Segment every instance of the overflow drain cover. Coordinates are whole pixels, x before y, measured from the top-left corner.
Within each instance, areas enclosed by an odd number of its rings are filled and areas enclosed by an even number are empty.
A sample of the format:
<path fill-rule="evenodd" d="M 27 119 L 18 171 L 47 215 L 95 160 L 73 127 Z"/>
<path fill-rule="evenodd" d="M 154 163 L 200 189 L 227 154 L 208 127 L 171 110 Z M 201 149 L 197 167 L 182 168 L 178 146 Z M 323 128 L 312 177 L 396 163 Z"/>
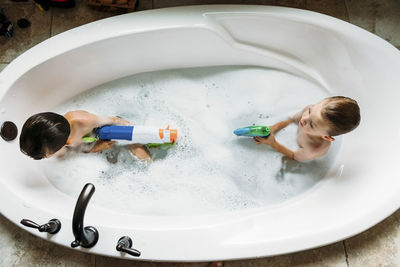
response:
<path fill-rule="evenodd" d="M 12 122 L 10 121 L 5 121 L 1 126 L 0 134 L 2 138 L 6 141 L 10 141 L 14 140 L 17 136 L 18 132 L 17 126 Z"/>

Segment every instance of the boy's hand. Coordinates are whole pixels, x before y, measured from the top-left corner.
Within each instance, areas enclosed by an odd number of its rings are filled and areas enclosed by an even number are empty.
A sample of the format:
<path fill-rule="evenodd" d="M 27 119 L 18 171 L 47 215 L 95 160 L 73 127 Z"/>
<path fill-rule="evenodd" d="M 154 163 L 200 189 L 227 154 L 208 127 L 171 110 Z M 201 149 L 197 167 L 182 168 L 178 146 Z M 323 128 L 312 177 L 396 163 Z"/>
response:
<path fill-rule="evenodd" d="M 90 153 L 96 153 L 105 150 L 109 149 L 114 145 L 115 141 L 104 141 L 98 140 L 95 145 L 90 151 Z"/>
<path fill-rule="evenodd" d="M 127 126 L 131 125 L 132 124 L 128 121 L 119 117 L 114 117 L 114 122 L 116 125 Z"/>
<path fill-rule="evenodd" d="M 253 137 L 253 140 L 258 144 L 263 144 L 270 145 L 270 146 L 274 144 L 275 142 L 275 138 L 273 134 L 271 133 L 267 138 L 263 137 Z"/>
<path fill-rule="evenodd" d="M 129 148 L 133 155 L 137 157 L 137 158 L 141 160 L 145 160 L 149 162 L 152 162 L 152 158 L 150 153 L 146 146 L 141 144 L 133 144 L 129 146 Z"/>

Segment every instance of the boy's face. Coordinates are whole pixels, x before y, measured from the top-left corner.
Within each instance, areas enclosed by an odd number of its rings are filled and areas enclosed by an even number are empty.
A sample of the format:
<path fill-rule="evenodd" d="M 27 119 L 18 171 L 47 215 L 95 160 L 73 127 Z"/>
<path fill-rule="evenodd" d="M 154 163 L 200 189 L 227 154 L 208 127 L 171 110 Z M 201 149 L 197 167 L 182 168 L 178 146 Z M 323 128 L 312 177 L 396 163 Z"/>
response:
<path fill-rule="evenodd" d="M 316 104 L 309 106 L 309 108 L 304 111 L 301 118 L 299 122 L 299 126 L 303 131 L 305 133 L 314 136 L 319 136 L 328 141 L 332 141 L 335 139 L 328 134 L 329 130 L 329 126 L 322 116 L 322 110 L 326 104 L 326 100 L 322 100 Z"/>

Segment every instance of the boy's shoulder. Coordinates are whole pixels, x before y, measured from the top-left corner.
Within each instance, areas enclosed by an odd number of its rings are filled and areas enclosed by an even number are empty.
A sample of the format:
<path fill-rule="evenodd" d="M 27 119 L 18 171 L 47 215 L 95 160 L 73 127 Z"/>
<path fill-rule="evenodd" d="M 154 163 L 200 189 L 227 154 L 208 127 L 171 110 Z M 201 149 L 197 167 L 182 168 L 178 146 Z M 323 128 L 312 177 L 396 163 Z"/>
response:
<path fill-rule="evenodd" d="M 68 111 L 67 114 L 66 112 L 64 116 L 66 117 L 70 117 L 85 116 L 89 114 L 90 114 L 90 113 L 84 110 L 76 110 L 72 111 Z"/>
<path fill-rule="evenodd" d="M 328 152 L 331 145 L 331 142 L 325 141 L 320 142 L 322 143 L 316 144 L 315 143 L 310 145 L 307 150 L 310 151 L 308 152 L 313 159 L 318 158 L 324 156 Z"/>

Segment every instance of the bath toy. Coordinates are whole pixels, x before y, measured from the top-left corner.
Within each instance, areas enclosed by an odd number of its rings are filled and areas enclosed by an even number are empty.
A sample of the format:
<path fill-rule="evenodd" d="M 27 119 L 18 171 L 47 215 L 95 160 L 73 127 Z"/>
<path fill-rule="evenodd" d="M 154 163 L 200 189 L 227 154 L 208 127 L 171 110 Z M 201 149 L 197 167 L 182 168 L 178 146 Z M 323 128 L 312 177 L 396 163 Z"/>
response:
<path fill-rule="evenodd" d="M 176 141 L 178 136 L 177 129 L 169 129 L 169 126 L 165 129 L 153 127 L 141 126 L 129 126 L 107 125 L 94 130 L 95 137 L 83 137 L 82 142 L 93 142 L 99 140 L 121 140 L 130 141 L 133 143 L 146 144 L 150 146 L 160 146 L 164 144 L 172 144 Z"/>
<path fill-rule="evenodd" d="M 267 126 L 256 126 L 252 125 L 254 126 L 249 126 L 241 128 L 234 130 L 234 134 L 238 136 L 244 136 L 253 137 L 257 136 L 262 137 L 268 137 L 270 134 L 270 128 Z"/>

